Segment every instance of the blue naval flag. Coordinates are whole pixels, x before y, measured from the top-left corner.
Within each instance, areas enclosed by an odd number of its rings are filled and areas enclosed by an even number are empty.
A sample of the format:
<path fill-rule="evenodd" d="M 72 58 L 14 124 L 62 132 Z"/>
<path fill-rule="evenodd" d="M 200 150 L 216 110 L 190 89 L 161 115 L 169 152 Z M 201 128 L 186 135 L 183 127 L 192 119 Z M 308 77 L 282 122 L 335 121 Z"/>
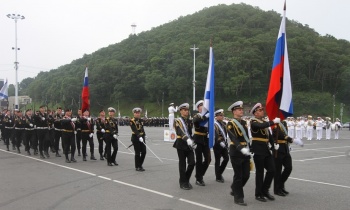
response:
<path fill-rule="evenodd" d="M 210 46 L 209 59 L 209 65 L 207 77 L 206 86 L 204 96 L 204 101 L 202 111 L 202 113 L 200 114 L 204 115 L 209 112 L 209 118 L 207 126 L 208 126 L 209 138 L 209 147 L 212 148 L 214 144 L 214 140 L 215 136 L 214 137 L 215 132 L 214 127 L 214 110 L 215 106 L 214 87 L 214 59 L 212 46 Z"/>

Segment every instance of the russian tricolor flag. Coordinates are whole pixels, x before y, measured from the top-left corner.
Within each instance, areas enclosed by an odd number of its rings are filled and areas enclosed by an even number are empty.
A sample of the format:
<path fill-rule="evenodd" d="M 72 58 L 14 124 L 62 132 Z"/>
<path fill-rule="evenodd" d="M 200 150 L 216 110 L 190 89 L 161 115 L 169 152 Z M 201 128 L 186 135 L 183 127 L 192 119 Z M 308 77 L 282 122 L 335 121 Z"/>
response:
<path fill-rule="evenodd" d="M 278 116 L 282 120 L 289 116 L 293 115 L 293 110 L 292 93 L 290 72 L 288 55 L 286 33 L 285 21 L 286 11 L 286 2 L 284 5 L 284 11 L 281 23 L 277 40 L 274 58 L 269 87 L 268 94 L 266 102 L 266 111 L 268 116 L 271 120 Z"/>
<path fill-rule="evenodd" d="M 83 84 L 82 95 L 82 106 L 81 108 L 83 112 L 86 110 L 90 110 L 90 104 L 89 95 L 89 91 L 88 74 L 88 69 L 86 66 L 84 80 Z"/>
<path fill-rule="evenodd" d="M 214 88 L 214 58 L 213 53 L 212 46 L 210 46 L 209 59 L 209 65 L 206 83 L 206 86 L 204 96 L 204 101 L 201 115 L 205 115 L 208 111 L 209 113 L 209 124 L 208 128 L 209 136 L 209 147 L 212 148 L 214 144 L 214 132 L 215 134 L 214 127 L 214 109 L 215 105 Z"/>

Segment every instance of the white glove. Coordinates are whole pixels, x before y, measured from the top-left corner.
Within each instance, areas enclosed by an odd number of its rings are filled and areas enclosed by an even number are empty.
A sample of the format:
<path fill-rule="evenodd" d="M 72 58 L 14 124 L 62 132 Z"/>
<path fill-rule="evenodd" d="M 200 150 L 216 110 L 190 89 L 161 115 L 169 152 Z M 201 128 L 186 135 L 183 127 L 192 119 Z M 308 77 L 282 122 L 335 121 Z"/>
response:
<path fill-rule="evenodd" d="M 92 132 L 91 134 L 90 132 L 89 137 L 92 138 L 94 134 Z"/>
<path fill-rule="evenodd" d="M 300 146 L 303 147 L 304 145 L 303 141 L 300 139 L 294 139 L 293 141 L 295 144 Z"/>
<path fill-rule="evenodd" d="M 114 139 L 117 139 L 117 135 L 115 133 L 113 136 Z"/>
<path fill-rule="evenodd" d="M 242 154 L 246 156 L 250 155 L 250 152 L 248 148 L 242 148 L 241 151 Z"/>
<path fill-rule="evenodd" d="M 277 150 L 278 150 L 280 145 L 275 143 L 274 145 L 274 149 Z"/>
<path fill-rule="evenodd" d="M 28 125 L 31 127 L 33 127 L 33 124 L 31 123 Z"/>
<path fill-rule="evenodd" d="M 139 140 L 140 142 L 144 142 L 144 141 L 143 137 L 140 137 Z"/>
<path fill-rule="evenodd" d="M 226 146 L 224 142 L 220 142 L 220 146 L 223 148 L 227 147 Z"/>
<path fill-rule="evenodd" d="M 269 143 L 271 142 L 268 143 L 268 148 L 271 149 L 272 147 L 273 146 Z"/>
<path fill-rule="evenodd" d="M 9 120 L 10 123 L 13 121 Z"/>
<path fill-rule="evenodd" d="M 77 131 L 74 131 L 74 134 L 77 134 Z"/>
<path fill-rule="evenodd" d="M 41 118 L 44 122 L 45 118 L 44 117 Z"/>
<path fill-rule="evenodd" d="M 72 122 L 76 122 L 77 120 L 77 118 L 72 118 L 71 120 Z"/>
<path fill-rule="evenodd" d="M 192 144 L 192 148 L 195 149 L 197 148 L 197 144 L 193 143 L 195 144 Z"/>
<path fill-rule="evenodd" d="M 193 140 L 191 139 L 187 139 L 187 142 L 188 146 L 192 146 L 193 142 Z"/>
<path fill-rule="evenodd" d="M 273 119 L 274 124 L 276 124 L 280 123 L 280 118 L 275 117 L 277 118 Z"/>
<path fill-rule="evenodd" d="M 101 132 L 104 133 L 105 133 L 105 129 L 101 129 Z"/>
<path fill-rule="evenodd" d="M 89 118 L 87 118 L 88 121 L 92 121 L 91 120 L 90 116 Z"/>
<path fill-rule="evenodd" d="M 206 118 L 209 118 L 209 112 L 204 115 Z"/>

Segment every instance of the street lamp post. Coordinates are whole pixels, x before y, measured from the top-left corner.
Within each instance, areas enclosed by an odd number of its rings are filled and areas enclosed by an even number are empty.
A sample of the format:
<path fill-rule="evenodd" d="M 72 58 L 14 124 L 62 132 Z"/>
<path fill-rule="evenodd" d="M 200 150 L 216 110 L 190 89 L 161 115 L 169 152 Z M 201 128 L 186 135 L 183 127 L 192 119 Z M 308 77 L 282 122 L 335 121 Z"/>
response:
<path fill-rule="evenodd" d="M 17 60 L 17 50 L 20 50 L 20 48 L 17 48 L 17 20 L 25 19 L 25 17 L 19 14 L 8 14 L 7 17 L 13 19 L 15 22 L 15 47 L 13 48 L 11 48 L 15 50 L 15 84 L 15 109 L 17 109 L 19 108 L 18 105 L 19 104 L 18 99 L 18 64 L 19 64 Z"/>
<path fill-rule="evenodd" d="M 335 120 L 334 115 L 335 117 L 335 93 L 333 96 L 333 119 L 332 117 L 333 121 L 334 122 L 335 122 L 334 118 Z"/>
<path fill-rule="evenodd" d="M 195 84 L 196 80 L 195 79 L 195 54 L 196 50 L 197 50 L 200 48 L 196 48 L 194 44 L 193 46 L 194 47 L 189 49 L 193 50 L 193 58 L 194 56 L 193 65 L 194 65 L 193 68 L 193 111 L 197 110 L 196 109 L 195 104 L 196 103 L 195 100 Z"/>
<path fill-rule="evenodd" d="M 162 118 L 164 115 L 163 116 L 164 111 L 164 91 L 162 94 Z"/>

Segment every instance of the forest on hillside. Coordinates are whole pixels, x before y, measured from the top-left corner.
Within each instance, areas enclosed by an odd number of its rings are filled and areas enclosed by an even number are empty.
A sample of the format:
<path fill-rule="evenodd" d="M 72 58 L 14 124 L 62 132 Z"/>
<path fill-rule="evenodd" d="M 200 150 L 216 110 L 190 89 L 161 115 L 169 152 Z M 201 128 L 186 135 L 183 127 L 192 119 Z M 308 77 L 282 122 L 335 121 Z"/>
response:
<path fill-rule="evenodd" d="M 234 4 L 230 5 L 220 5 L 204 9 L 196 13 L 175 20 L 136 35 L 132 35 L 119 43 L 112 44 L 91 54 L 86 54 L 82 57 L 49 72 L 41 72 L 34 78 L 26 78 L 19 85 L 20 95 L 29 95 L 33 100 L 54 105 L 69 106 L 74 100 L 76 104 L 80 99 L 85 67 L 88 66 L 90 87 L 91 105 L 95 110 L 115 104 L 121 101 L 141 106 L 145 103 L 159 103 L 163 100 L 178 103 L 192 101 L 193 89 L 193 52 L 190 48 L 194 45 L 199 48 L 196 52 L 196 98 L 202 98 L 204 91 L 208 66 L 210 41 L 212 39 L 215 64 L 215 87 L 216 101 L 223 103 L 241 100 L 251 103 L 258 101 L 265 102 L 269 82 L 277 36 L 281 20 L 281 15 L 274 11 L 265 12 L 258 8 L 243 4 Z M 289 19 L 286 24 L 288 48 L 291 73 L 294 105 L 296 114 L 304 114 L 317 108 L 322 104 L 320 111 L 332 109 L 333 95 L 343 103 L 349 103 L 350 90 L 349 86 L 350 72 L 350 43 L 345 40 L 339 40 L 330 35 L 322 36 L 308 26 Z"/>

